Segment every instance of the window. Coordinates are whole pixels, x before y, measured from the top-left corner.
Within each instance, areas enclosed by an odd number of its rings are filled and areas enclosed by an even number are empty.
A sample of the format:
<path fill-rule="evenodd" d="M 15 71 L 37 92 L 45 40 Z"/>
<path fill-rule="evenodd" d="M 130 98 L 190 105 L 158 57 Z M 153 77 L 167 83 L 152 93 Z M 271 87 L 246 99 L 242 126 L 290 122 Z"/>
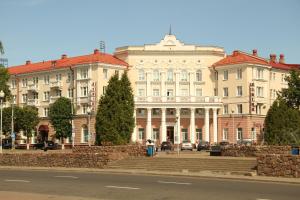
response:
<path fill-rule="evenodd" d="M 147 110 L 143 109 L 138 109 L 138 114 L 142 116 L 145 116 L 146 112 L 145 111 Z"/>
<path fill-rule="evenodd" d="M 218 89 L 216 88 L 214 88 L 214 96 L 218 96 Z"/>
<path fill-rule="evenodd" d="M 153 81 L 159 81 L 160 79 L 160 75 L 158 70 L 154 70 L 153 73 Z"/>
<path fill-rule="evenodd" d="M 152 135 L 152 139 L 156 141 L 157 140 L 159 140 L 160 133 L 158 128 L 153 128 Z"/>
<path fill-rule="evenodd" d="M 184 128 L 181 129 L 182 137 L 182 141 L 184 141 L 188 140 L 188 129 Z"/>
<path fill-rule="evenodd" d="M 48 91 L 46 92 L 44 92 L 44 101 L 49 101 L 50 92 Z"/>
<path fill-rule="evenodd" d="M 273 73 L 273 80 L 276 80 L 276 73 Z"/>
<path fill-rule="evenodd" d="M 263 79 L 263 69 L 259 68 L 257 68 L 256 73 L 256 78 L 259 79 Z"/>
<path fill-rule="evenodd" d="M 16 80 L 15 79 L 11 81 L 11 88 L 14 89 L 16 88 Z"/>
<path fill-rule="evenodd" d="M 44 117 L 48 117 L 49 115 L 49 108 L 44 108 Z"/>
<path fill-rule="evenodd" d="M 243 138 L 243 132 L 242 128 L 237 128 L 237 140 L 242 140 Z"/>
<path fill-rule="evenodd" d="M 202 81 L 202 71 L 201 70 L 197 70 L 196 75 L 196 81 Z"/>
<path fill-rule="evenodd" d="M 22 79 L 22 87 L 27 87 L 27 79 L 25 78 L 26 79 Z"/>
<path fill-rule="evenodd" d="M 185 70 L 184 69 L 181 73 L 181 81 L 187 81 L 188 77 L 187 71 Z"/>
<path fill-rule="evenodd" d="M 56 90 L 56 95 L 57 97 L 61 97 L 61 90 Z"/>
<path fill-rule="evenodd" d="M 202 88 L 197 88 L 196 91 L 196 95 L 197 97 L 202 96 L 203 96 L 202 93 Z"/>
<path fill-rule="evenodd" d="M 34 85 L 38 85 L 38 77 L 33 77 L 33 83 Z"/>
<path fill-rule="evenodd" d="M 229 93 L 228 95 L 228 88 L 226 87 L 224 88 L 223 89 L 223 97 L 228 97 Z"/>
<path fill-rule="evenodd" d="M 159 89 L 153 89 L 153 96 L 159 96 L 160 94 L 159 93 Z"/>
<path fill-rule="evenodd" d="M 105 95 L 106 94 L 107 86 L 103 86 L 103 95 Z"/>
<path fill-rule="evenodd" d="M 145 90 L 143 89 L 139 89 L 138 92 L 138 96 L 142 96 L 141 97 L 145 96 Z"/>
<path fill-rule="evenodd" d="M 237 69 L 237 79 L 240 79 L 238 80 L 242 79 L 242 69 L 238 68 L 240 69 Z"/>
<path fill-rule="evenodd" d="M 12 95 L 13 104 L 16 104 L 16 98 L 17 96 L 16 95 Z"/>
<path fill-rule="evenodd" d="M 256 87 L 256 93 L 257 97 L 263 97 L 264 96 L 263 91 L 264 93 L 263 89 L 265 88 L 261 87 Z"/>
<path fill-rule="evenodd" d="M 45 75 L 44 78 L 44 84 L 48 85 L 49 83 L 50 76 L 49 75 Z"/>
<path fill-rule="evenodd" d="M 223 114 L 228 114 L 228 104 L 224 104 L 223 109 Z"/>
<path fill-rule="evenodd" d="M 202 133 L 202 129 L 200 128 L 196 128 L 196 134 L 197 140 L 202 141 L 203 140 Z"/>
<path fill-rule="evenodd" d="M 251 129 L 251 138 L 252 140 L 256 140 L 256 130 L 253 126 Z"/>
<path fill-rule="evenodd" d="M 173 89 L 168 89 L 167 91 L 167 95 L 168 97 L 172 97 L 173 95 Z"/>
<path fill-rule="evenodd" d="M 218 80 L 218 72 L 215 72 L 214 76 L 215 74 L 215 80 Z"/>
<path fill-rule="evenodd" d="M 81 97 L 87 97 L 88 95 L 88 87 L 86 86 L 82 87 L 81 88 Z"/>
<path fill-rule="evenodd" d="M 144 81 L 145 79 L 145 75 L 144 70 L 140 69 L 138 72 L 138 80 L 140 81 Z"/>
<path fill-rule="evenodd" d="M 160 109 L 156 108 L 153 108 L 152 111 L 152 115 L 155 116 L 159 116 L 160 114 Z"/>
<path fill-rule="evenodd" d="M 228 128 L 224 128 L 223 131 L 222 140 L 228 140 Z"/>
<path fill-rule="evenodd" d="M 115 70 L 115 76 L 116 74 L 119 78 L 119 70 Z"/>
<path fill-rule="evenodd" d="M 67 78 L 66 82 L 70 82 L 72 79 L 72 74 L 70 73 L 67 74 Z"/>
<path fill-rule="evenodd" d="M 224 70 L 223 73 L 223 80 L 228 80 L 228 70 Z"/>
<path fill-rule="evenodd" d="M 82 128 L 82 138 L 81 136 L 82 143 L 87 143 L 89 139 L 88 127 L 85 125 L 83 125 Z"/>
<path fill-rule="evenodd" d="M 173 81 L 173 70 L 168 70 L 167 75 L 167 81 Z"/>
<path fill-rule="evenodd" d="M 181 96 L 188 96 L 188 89 L 181 89 Z"/>
<path fill-rule="evenodd" d="M 243 113 L 242 104 L 237 104 L 237 112 L 238 114 L 242 114 Z"/>
<path fill-rule="evenodd" d="M 27 94 L 22 94 L 22 103 L 27 103 Z"/>
<path fill-rule="evenodd" d="M 103 77 L 104 79 L 108 79 L 108 69 L 103 69 Z"/>
<path fill-rule="evenodd" d="M 33 95 L 33 99 L 38 99 L 38 93 L 34 93 Z"/>
<path fill-rule="evenodd" d="M 68 89 L 68 96 L 69 98 L 73 98 L 74 94 L 74 89 Z"/>
<path fill-rule="evenodd" d="M 88 106 L 88 104 L 83 104 L 82 107 L 82 114 L 87 114 Z"/>
<path fill-rule="evenodd" d="M 88 69 L 80 69 L 80 78 L 83 79 L 87 79 L 88 77 Z"/>
<path fill-rule="evenodd" d="M 61 74 L 56 74 L 56 81 L 59 82 L 61 81 Z"/>
<path fill-rule="evenodd" d="M 237 86 L 237 96 L 242 96 L 242 86 Z"/>
<path fill-rule="evenodd" d="M 139 128 L 138 131 L 138 138 L 139 140 L 143 140 L 145 135 L 145 131 L 144 128 Z"/>

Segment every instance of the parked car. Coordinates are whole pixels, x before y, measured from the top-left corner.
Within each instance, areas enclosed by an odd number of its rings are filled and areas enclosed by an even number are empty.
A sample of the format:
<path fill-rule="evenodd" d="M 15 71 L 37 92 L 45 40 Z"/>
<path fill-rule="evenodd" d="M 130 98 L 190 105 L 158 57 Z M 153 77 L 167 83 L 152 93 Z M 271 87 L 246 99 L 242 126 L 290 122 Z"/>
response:
<path fill-rule="evenodd" d="M 226 141 L 222 141 L 218 144 L 222 147 L 227 147 L 231 144 L 230 143 Z"/>
<path fill-rule="evenodd" d="M 253 141 L 250 139 L 241 139 L 243 140 L 238 140 L 237 143 L 239 145 L 251 146 Z"/>
<path fill-rule="evenodd" d="M 57 148 L 57 144 L 52 141 L 44 141 L 46 142 L 42 142 L 34 144 L 33 147 L 35 149 L 50 150 L 58 149 Z"/>
<path fill-rule="evenodd" d="M 209 142 L 201 141 L 200 141 L 197 146 L 197 151 L 205 150 L 209 150 L 210 149 L 210 145 Z"/>
<path fill-rule="evenodd" d="M 181 146 L 181 150 L 191 150 L 192 151 L 193 150 L 193 146 L 191 142 L 188 140 L 186 140 L 182 142 Z"/>
<path fill-rule="evenodd" d="M 161 147 L 161 151 L 170 150 L 174 149 L 173 148 L 173 146 L 171 142 L 169 141 L 164 141 L 166 142 L 162 142 Z"/>
<path fill-rule="evenodd" d="M 10 139 L 2 139 L 2 148 L 5 149 L 11 149 L 12 147 L 12 140 Z"/>
<path fill-rule="evenodd" d="M 210 156 L 221 156 L 221 146 L 219 145 L 214 145 L 213 147 L 212 145 L 210 152 Z"/>

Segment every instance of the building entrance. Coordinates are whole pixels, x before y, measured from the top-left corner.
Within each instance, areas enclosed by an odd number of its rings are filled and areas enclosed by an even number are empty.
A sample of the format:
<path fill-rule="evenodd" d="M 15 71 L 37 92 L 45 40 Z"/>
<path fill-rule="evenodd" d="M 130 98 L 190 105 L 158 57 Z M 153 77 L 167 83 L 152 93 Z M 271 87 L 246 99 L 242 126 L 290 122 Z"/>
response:
<path fill-rule="evenodd" d="M 167 126 L 167 141 L 169 141 L 173 143 L 174 145 L 174 126 Z"/>

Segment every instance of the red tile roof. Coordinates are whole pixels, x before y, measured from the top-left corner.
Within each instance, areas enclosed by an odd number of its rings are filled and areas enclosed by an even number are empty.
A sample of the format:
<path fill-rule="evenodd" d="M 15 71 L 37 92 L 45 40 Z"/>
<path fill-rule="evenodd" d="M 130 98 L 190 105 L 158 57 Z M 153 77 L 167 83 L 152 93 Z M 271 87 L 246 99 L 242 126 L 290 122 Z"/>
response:
<path fill-rule="evenodd" d="M 213 67 L 215 67 L 227 65 L 240 64 L 244 63 L 257 64 L 269 66 L 273 68 L 284 70 L 289 70 L 297 68 L 300 69 L 300 64 L 289 64 L 277 62 L 270 62 L 269 60 L 259 57 L 256 55 L 249 54 L 241 51 L 236 51 L 238 50 L 232 52 L 234 53 L 231 55 L 229 55 L 217 62 L 213 64 Z M 255 53 L 257 53 L 256 49 L 255 51 L 254 49 Z"/>
<path fill-rule="evenodd" d="M 118 65 L 126 67 L 129 65 L 125 62 L 112 55 L 103 53 L 98 50 L 94 50 L 93 54 L 86 55 L 73 57 L 68 58 L 66 55 L 63 55 L 61 59 L 57 60 L 53 60 L 40 62 L 36 63 L 30 63 L 30 61 L 25 62 L 28 64 L 26 64 L 17 66 L 13 66 L 8 68 L 9 73 L 14 75 L 41 71 L 49 71 L 55 69 L 67 68 L 72 67 L 75 65 L 83 64 L 96 63 L 102 63 L 114 65 Z"/>

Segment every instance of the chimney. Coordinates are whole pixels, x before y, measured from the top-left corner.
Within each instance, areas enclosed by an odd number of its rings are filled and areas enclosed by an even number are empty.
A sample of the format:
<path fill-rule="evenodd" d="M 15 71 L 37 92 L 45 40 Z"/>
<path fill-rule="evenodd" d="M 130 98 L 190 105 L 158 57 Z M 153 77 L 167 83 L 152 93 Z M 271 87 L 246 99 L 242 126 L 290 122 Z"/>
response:
<path fill-rule="evenodd" d="M 94 49 L 94 54 L 99 54 L 99 50 L 98 49 Z"/>
<path fill-rule="evenodd" d="M 253 56 L 258 56 L 257 51 L 257 49 L 253 49 L 252 52 Z"/>
<path fill-rule="evenodd" d="M 26 61 L 26 65 L 28 65 L 32 63 L 30 62 L 32 61 L 28 60 Z"/>
<path fill-rule="evenodd" d="M 66 56 L 68 55 L 64 54 L 62 56 L 61 54 L 61 59 L 66 59 L 68 57 Z"/>
<path fill-rule="evenodd" d="M 275 63 L 276 61 L 276 54 L 270 54 L 270 62 L 271 62 Z"/>
<path fill-rule="evenodd" d="M 235 56 L 236 56 L 240 53 L 239 52 L 238 50 L 234 50 L 232 55 Z"/>
<path fill-rule="evenodd" d="M 280 63 L 285 63 L 284 54 L 280 54 L 279 64 Z"/>

